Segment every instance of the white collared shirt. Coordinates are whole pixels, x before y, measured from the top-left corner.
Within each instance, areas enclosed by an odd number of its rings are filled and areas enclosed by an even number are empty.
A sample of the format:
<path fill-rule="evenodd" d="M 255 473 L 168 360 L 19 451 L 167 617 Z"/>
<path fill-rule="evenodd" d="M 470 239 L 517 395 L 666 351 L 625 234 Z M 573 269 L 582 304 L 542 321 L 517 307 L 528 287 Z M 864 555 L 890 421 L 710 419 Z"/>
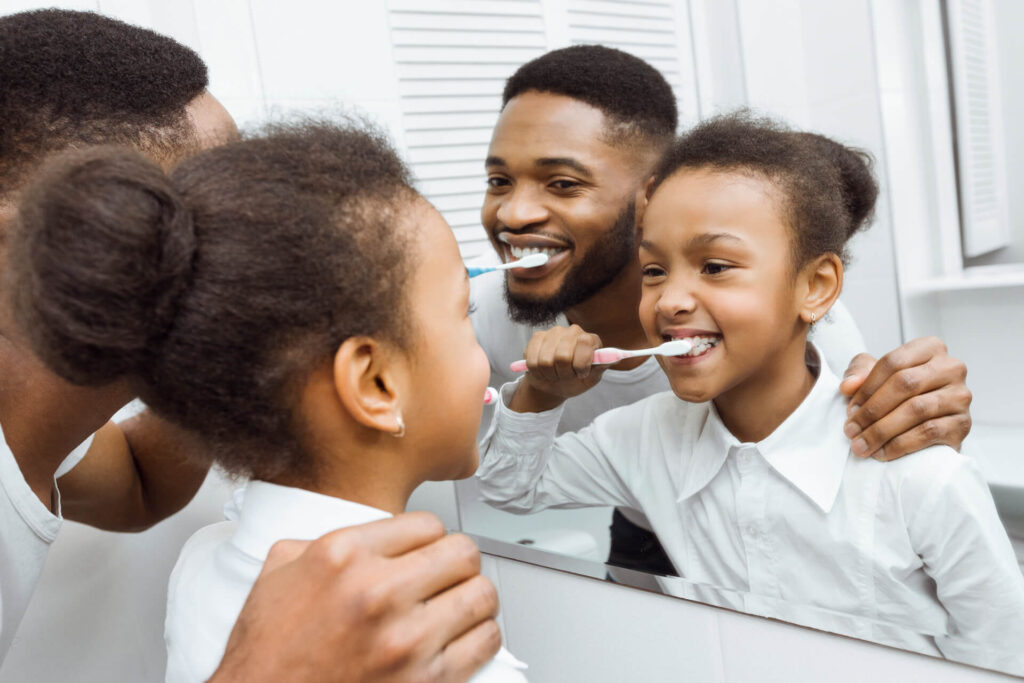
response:
<path fill-rule="evenodd" d="M 769 437 L 757 443 L 739 443 L 725 427 L 711 403 L 689 404 L 666 392 L 602 415 L 588 429 L 556 437 L 560 411 L 515 414 L 506 407 L 515 386 L 505 385 L 492 431 L 484 443 L 478 475 L 485 500 L 502 509 L 520 513 L 608 504 L 634 506 L 644 511 L 682 578 L 763 597 L 755 612 L 772 617 L 775 604 L 811 605 L 863 617 L 852 633 L 848 620 L 837 620 L 831 630 L 1024 674 L 1024 580 L 986 485 L 972 460 L 946 447 L 933 447 L 890 463 L 853 457 L 843 430 L 846 414 L 837 379 L 824 362 L 811 393 Z"/>
<path fill-rule="evenodd" d="M 501 386 L 516 379 L 519 375 L 510 370 L 510 364 L 521 358 L 533 334 L 546 328 L 514 322 L 510 317 L 504 295 L 505 272 L 492 272 L 471 279 L 471 297 L 474 307 L 471 317 L 476 335 L 490 362 L 490 386 Z M 639 366 L 630 370 L 606 370 L 598 384 L 582 394 L 570 398 L 563 404 L 558 425 L 558 434 L 584 429 L 599 415 L 669 389 L 668 380 L 652 355 Z M 825 359 L 833 367 L 845 369 L 855 355 L 866 350 L 866 345 L 854 320 L 841 301 L 837 301 L 826 318 L 817 324 L 813 331 L 813 338 Z M 641 513 L 624 506 L 620 511 L 634 523 L 646 528 L 651 528 Z M 493 408 L 485 405 L 479 436 L 485 436 L 493 416 Z M 555 326 L 568 326 L 569 322 L 563 314 L 554 321 Z"/>
<path fill-rule="evenodd" d="M 48 552 L 62 525 L 59 491 L 55 479 L 53 504 L 55 513 L 42 503 L 27 483 L 13 454 L 0 430 L 0 663 L 4 659 L 12 643 L 43 569 Z M 80 461 L 91 445 L 93 439 L 92 434 L 69 454 L 61 468 L 61 475 Z"/>
<path fill-rule="evenodd" d="M 191 537 L 184 547 L 170 578 L 165 633 L 168 656 L 166 679 L 168 683 L 203 682 L 213 674 L 222 659 L 230 633 L 271 547 L 278 541 L 286 539 L 313 540 L 333 530 L 380 520 L 392 516 L 383 510 L 297 488 L 253 480 L 226 508 L 238 516 L 236 521 L 226 521 L 204 527 Z M 471 679 L 483 683 L 522 683 L 526 680 L 521 671 L 525 667 L 503 648 L 496 657 Z"/>

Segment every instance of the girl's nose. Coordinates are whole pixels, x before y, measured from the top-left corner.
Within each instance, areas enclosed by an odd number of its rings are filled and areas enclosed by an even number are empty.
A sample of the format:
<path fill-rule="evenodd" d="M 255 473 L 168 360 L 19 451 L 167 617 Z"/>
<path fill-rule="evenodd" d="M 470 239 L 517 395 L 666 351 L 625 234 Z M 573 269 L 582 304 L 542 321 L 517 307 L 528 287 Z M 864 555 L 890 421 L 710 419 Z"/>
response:
<path fill-rule="evenodd" d="M 677 280 L 678 281 L 669 280 L 663 288 L 656 304 L 657 313 L 664 318 L 670 320 L 678 316 L 692 314 L 697 306 L 697 301 L 692 290 L 685 281 Z"/>
<path fill-rule="evenodd" d="M 529 226 L 546 222 L 549 213 L 537 193 L 527 186 L 519 185 L 510 192 L 500 198 L 496 216 L 498 220 L 504 227 L 514 230 L 520 230 Z"/>

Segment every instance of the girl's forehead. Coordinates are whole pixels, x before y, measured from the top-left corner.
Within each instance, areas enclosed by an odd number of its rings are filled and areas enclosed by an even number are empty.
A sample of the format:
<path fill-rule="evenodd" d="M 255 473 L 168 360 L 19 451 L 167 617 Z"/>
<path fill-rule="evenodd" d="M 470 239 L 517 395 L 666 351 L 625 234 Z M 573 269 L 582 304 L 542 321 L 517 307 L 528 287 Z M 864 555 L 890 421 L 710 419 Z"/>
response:
<path fill-rule="evenodd" d="M 784 227 L 780 191 L 769 180 L 756 174 L 708 169 L 681 169 L 665 180 L 652 195 L 643 218 L 643 235 L 645 240 L 652 241 L 691 239 L 695 233 L 725 231 L 768 238 L 787 234 L 773 228 Z"/>

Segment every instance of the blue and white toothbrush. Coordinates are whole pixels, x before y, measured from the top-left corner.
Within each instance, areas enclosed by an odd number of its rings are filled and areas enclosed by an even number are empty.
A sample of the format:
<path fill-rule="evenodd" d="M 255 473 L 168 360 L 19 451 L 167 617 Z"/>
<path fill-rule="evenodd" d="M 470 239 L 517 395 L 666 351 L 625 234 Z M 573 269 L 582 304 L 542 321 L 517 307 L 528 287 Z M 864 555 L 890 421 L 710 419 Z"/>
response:
<path fill-rule="evenodd" d="M 533 268 L 543 266 L 549 259 L 548 254 L 540 253 L 535 253 L 524 257 L 516 261 L 493 266 L 467 266 L 467 271 L 470 278 L 489 272 L 500 270 L 506 270 L 514 268 Z"/>

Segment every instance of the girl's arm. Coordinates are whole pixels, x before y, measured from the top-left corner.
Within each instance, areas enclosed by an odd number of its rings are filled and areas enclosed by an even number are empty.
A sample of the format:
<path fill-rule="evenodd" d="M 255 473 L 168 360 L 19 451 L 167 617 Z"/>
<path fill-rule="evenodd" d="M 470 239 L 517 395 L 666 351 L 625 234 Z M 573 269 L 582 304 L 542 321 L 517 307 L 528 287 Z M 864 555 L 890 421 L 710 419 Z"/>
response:
<path fill-rule="evenodd" d="M 640 442 L 648 400 L 604 413 L 583 431 L 555 436 L 562 410 L 561 406 L 544 412 L 518 413 L 508 407 L 508 402 L 517 389 L 517 382 L 503 386 L 490 431 L 481 444 L 481 463 L 477 475 L 484 500 L 495 507 L 517 513 L 533 513 L 549 508 L 573 508 L 612 505 L 640 506 L 632 494 L 625 478 L 630 469 L 627 459 L 644 450 Z"/>
<path fill-rule="evenodd" d="M 947 658 L 1024 675 L 1024 577 L 995 508 L 989 489 L 973 460 L 942 447 L 940 456 L 930 460 L 936 467 L 929 487 L 919 484 L 924 477 L 914 477 L 904 483 L 902 498 L 912 545 L 924 563 L 925 571 L 935 580 L 938 599 L 949 614 L 948 635 L 936 637 L 936 644 Z"/>

